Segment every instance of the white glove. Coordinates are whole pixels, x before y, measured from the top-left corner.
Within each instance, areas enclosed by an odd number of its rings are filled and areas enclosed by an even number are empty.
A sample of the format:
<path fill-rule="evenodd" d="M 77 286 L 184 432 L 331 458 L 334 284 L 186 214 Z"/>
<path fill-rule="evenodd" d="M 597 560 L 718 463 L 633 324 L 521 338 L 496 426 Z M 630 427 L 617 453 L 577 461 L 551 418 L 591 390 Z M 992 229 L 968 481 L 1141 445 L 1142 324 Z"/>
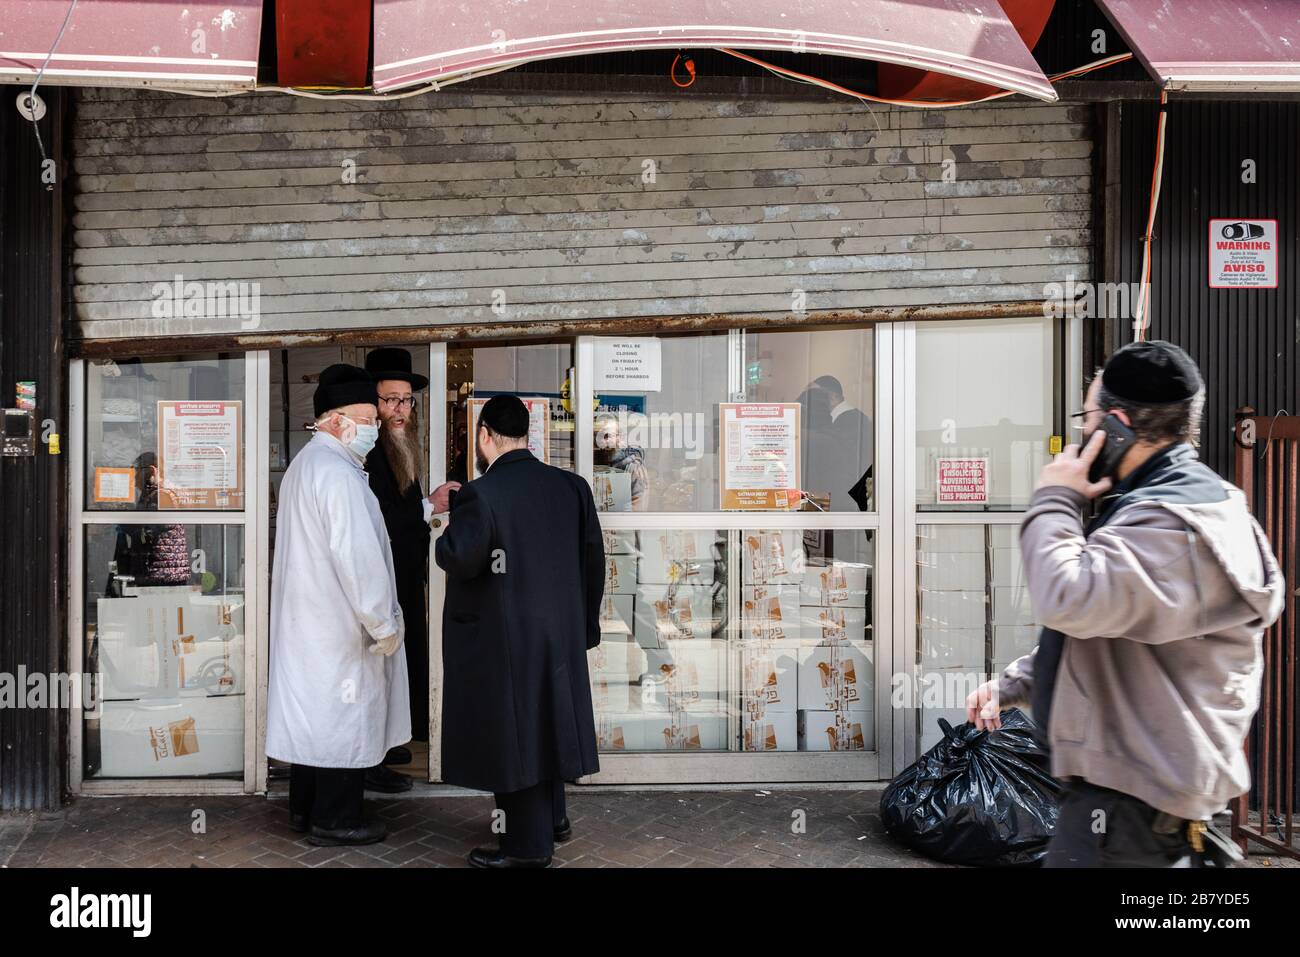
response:
<path fill-rule="evenodd" d="M 390 656 L 396 652 L 402 643 L 401 636 L 397 633 L 393 633 L 380 639 L 375 639 L 369 649 L 370 654 Z"/>

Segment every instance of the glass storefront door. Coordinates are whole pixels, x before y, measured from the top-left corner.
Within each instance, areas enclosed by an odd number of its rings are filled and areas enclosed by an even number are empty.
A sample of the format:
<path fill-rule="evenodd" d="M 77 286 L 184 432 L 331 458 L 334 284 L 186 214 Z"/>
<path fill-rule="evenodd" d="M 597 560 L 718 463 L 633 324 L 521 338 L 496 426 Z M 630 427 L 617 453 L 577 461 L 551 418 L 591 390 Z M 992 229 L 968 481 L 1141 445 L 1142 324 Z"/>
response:
<path fill-rule="evenodd" d="M 592 783 L 688 783 L 888 780 L 934 740 L 939 716 L 957 721 L 966 687 L 1032 647 L 1036 627 L 1023 585 L 1015 532 L 1037 473 L 1063 431 L 1065 394 L 1081 392 L 1076 328 L 1045 320 L 977 320 L 948 323 L 753 330 L 411 347 L 415 366 L 429 375 L 421 437 L 427 451 L 426 487 L 472 475 L 476 408 L 493 394 L 518 394 L 535 412 L 534 452 L 591 482 L 604 528 L 607 560 L 601 644 L 589 658 L 602 768 Z M 269 777 L 264 745 L 269 623 L 267 602 L 278 479 L 304 440 L 314 376 L 330 361 L 364 361 L 365 349 L 355 348 L 73 363 L 74 587 L 71 658 L 108 680 L 100 709 L 73 721 L 74 788 L 88 790 L 264 790 Z M 439 776 L 443 576 L 431 562 L 428 594 L 430 727 L 427 763 L 406 772 Z"/>

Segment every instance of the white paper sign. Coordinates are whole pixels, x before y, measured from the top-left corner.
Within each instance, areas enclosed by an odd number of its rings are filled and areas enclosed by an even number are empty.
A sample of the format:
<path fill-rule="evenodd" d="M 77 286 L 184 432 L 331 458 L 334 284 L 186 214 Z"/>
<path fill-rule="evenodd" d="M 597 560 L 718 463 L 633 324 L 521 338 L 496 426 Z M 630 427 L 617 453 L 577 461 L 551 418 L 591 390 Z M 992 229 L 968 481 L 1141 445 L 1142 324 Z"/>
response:
<path fill-rule="evenodd" d="M 659 392 L 661 388 L 661 342 L 658 338 L 641 337 L 637 338 L 597 338 L 595 346 L 595 391 Z"/>
<path fill-rule="evenodd" d="M 1276 288 L 1278 284 L 1278 225 L 1276 219 L 1209 219 L 1209 287 L 1214 288 Z"/>

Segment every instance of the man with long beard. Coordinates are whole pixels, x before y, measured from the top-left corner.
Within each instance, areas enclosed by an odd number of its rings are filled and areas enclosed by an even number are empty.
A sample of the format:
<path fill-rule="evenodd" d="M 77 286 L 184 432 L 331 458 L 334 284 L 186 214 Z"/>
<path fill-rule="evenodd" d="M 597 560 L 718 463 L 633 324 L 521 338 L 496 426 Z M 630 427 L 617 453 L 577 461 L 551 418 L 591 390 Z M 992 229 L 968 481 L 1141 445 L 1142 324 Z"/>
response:
<path fill-rule="evenodd" d="M 398 598 L 406 624 L 405 643 L 410 697 L 412 740 L 427 742 L 429 729 L 429 667 L 427 610 L 425 601 L 431 521 L 435 514 L 448 512 L 450 492 L 460 487 L 456 481 L 443 484 L 426 498 L 421 489 L 421 447 L 415 392 L 427 388 L 428 377 L 413 373 L 410 353 L 401 348 L 383 348 L 370 351 L 364 366 L 377 382 L 377 404 L 381 425 L 379 442 L 365 460 L 370 486 L 378 500 L 389 535 L 396 576 Z M 367 788 L 388 794 L 411 789 L 412 780 L 384 765 L 409 763 L 411 752 L 401 747 L 391 750 L 383 763 L 369 770 L 366 781 Z"/>

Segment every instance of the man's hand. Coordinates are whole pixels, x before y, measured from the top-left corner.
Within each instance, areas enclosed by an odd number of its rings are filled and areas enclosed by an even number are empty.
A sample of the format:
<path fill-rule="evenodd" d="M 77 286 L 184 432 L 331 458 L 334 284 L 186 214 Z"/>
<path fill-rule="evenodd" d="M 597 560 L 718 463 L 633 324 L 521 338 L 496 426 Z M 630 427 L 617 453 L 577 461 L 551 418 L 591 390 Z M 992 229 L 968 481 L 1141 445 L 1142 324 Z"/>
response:
<path fill-rule="evenodd" d="M 460 489 L 461 483 L 452 481 L 445 483 L 437 488 L 428 496 L 428 500 L 431 504 L 435 514 L 446 513 L 450 507 L 450 493 Z"/>
<path fill-rule="evenodd" d="M 378 655 L 391 656 L 397 651 L 401 644 L 401 640 L 397 632 L 379 639 L 374 639 L 372 644 L 369 649 L 369 653 Z"/>
<path fill-rule="evenodd" d="M 998 699 L 998 679 L 993 679 L 983 684 L 970 694 L 966 700 L 967 719 L 973 723 L 977 731 L 1000 729 L 1002 724 Z"/>
<path fill-rule="evenodd" d="M 1035 489 L 1053 486 L 1063 486 L 1078 492 L 1088 499 L 1092 499 L 1112 488 L 1112 480 L 1106 476 L 1096 483 L 1088 481 L 1088 472 L 1093 462 L 1100 453 L 1106 437 L 1104 432 L 1098 429 L 1082 449 L 1076 444 L 1069 445 L 1042 469 Z"/>

